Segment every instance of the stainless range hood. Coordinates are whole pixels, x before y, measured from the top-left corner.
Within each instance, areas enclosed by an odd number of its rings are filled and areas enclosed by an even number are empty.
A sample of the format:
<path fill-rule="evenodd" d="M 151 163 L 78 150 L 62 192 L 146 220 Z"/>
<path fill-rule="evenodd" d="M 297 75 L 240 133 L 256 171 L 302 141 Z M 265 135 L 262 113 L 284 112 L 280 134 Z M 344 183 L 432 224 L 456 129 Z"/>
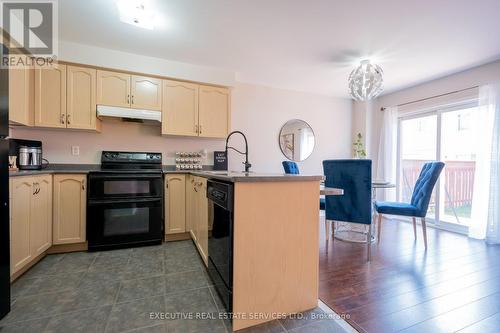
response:
<path fill-rule="evenodd" d="M 101 105 L 97 105 L 97 117 L 110 117 L 128 119 L 138 120 L 149 121 L 161 122 L 161 112 L 143 109 L 135 109 L 131 108 L 117 107 Z"/>

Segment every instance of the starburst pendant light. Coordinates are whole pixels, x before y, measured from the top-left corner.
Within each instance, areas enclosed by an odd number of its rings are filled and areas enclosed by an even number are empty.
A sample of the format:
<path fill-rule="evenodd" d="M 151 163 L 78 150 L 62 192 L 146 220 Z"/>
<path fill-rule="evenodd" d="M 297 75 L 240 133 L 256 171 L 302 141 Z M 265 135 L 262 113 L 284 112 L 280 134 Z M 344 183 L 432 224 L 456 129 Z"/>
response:
<path fill-rule="evenodd" d="M 376 97 L 383 91 L 383 78 L 382 76 L 383 72 L 379 65 L 371 64 L 369 60 L 363 60 L 357 68 L 352 71 L 349 77 L 349 92 L 352 98 L 359 101 L 366 101 Z"/>

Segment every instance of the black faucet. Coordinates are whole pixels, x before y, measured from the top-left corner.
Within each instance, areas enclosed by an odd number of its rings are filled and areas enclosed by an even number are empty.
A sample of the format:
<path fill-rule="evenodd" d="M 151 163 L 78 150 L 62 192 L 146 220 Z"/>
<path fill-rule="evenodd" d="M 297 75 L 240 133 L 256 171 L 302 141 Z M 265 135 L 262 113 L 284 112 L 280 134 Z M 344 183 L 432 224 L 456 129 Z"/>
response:
<path fill-rule="evenodd" d="M 248 160 L 248 144 L 246 136 L 240 131 L 233 131 L 227 136 L 226 140 L 225 151 L 227 157 L 228 148 L 229 149 L 231 149 L 235 151 L 240 154 L 245 155 L 245 162 L 243 163 L 245 166 L 245 172 L 248 173 L 250 169 L 251 165 Z M 244 139 L 245 143 L 245 152 L 241 152 L 240 150 L 236 149 L 233 147 L 228 146 L 228 142 L 230 137 L 234 134 L 237 134 L 235 133 L 241 134 Z"/>

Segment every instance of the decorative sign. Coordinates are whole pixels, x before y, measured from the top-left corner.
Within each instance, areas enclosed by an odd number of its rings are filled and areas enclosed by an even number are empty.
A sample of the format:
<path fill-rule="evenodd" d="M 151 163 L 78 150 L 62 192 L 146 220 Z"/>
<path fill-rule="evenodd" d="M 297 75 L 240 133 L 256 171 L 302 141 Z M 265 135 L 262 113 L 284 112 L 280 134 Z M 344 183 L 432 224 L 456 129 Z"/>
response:
<path fill-rule="evenodd" d="M 228 168 L 227 156 L 225 151 L 214 151 L 214 170 L 227 170 Z"/>

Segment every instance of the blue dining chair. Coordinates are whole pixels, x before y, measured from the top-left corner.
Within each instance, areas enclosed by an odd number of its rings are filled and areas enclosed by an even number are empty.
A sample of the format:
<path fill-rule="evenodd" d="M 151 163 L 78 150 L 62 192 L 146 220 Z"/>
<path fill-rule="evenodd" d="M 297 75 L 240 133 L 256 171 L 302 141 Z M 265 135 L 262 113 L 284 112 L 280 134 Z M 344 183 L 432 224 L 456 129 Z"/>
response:
<path fill-rule="evenodd" d="M 284 172 L 287 174 L 300 174 L 300 172 L 297 163 L 292 161 L 282 161 L 283 169 L 284 167 Z M 325 210 L 325 198 L 320 198 L 320 210 Z"/>
<path fill-rule="evenodd" d="M 332 221 L 332 235 L 334 237 L 335 221 L 339 221 L 363 224 L 368 225 L 367 240 L 367 257 L 369 262 L 371 258 L 372 220 L 372 201 L 371 197 L 372 187 L 372 161 L 359 159 L 346 159 L 344 160 L 327 160 L 323 161 L 324 174 L 326 178 L 325 183 L 325 187 L 329 187 L 340 188 L 344 190 L 344 194 L 340 196 L 326 196 L 325 219 L 325 223 L 326 239 L 329 240 L 329 221 Z"/>
<path fill-rule="evenodd" d="M 284 172 L 287 174 L 300 174 L 300 172 L 297 163 L 292 161 L 282 161 L 283 169 L 284 167 Z"/>
<path fill-rule="evenodd" d="M 413 223 L 414 235 L 415 239 L 417 238 L 416 231 L 416 218 L 420 218 L 422 226 L 425 248 L 427 248 L 426 223 L 425 219 L 432 193 L 434 187 L 445 164 L 442 162 L 429 162 L 424 164 L 415 185 L 410 203 L 376 201 L 374 207 L 378 215 L 378 241 L 380 241 L 381 227 L 383 214 L 395 215 L 412 217 Z"/>

